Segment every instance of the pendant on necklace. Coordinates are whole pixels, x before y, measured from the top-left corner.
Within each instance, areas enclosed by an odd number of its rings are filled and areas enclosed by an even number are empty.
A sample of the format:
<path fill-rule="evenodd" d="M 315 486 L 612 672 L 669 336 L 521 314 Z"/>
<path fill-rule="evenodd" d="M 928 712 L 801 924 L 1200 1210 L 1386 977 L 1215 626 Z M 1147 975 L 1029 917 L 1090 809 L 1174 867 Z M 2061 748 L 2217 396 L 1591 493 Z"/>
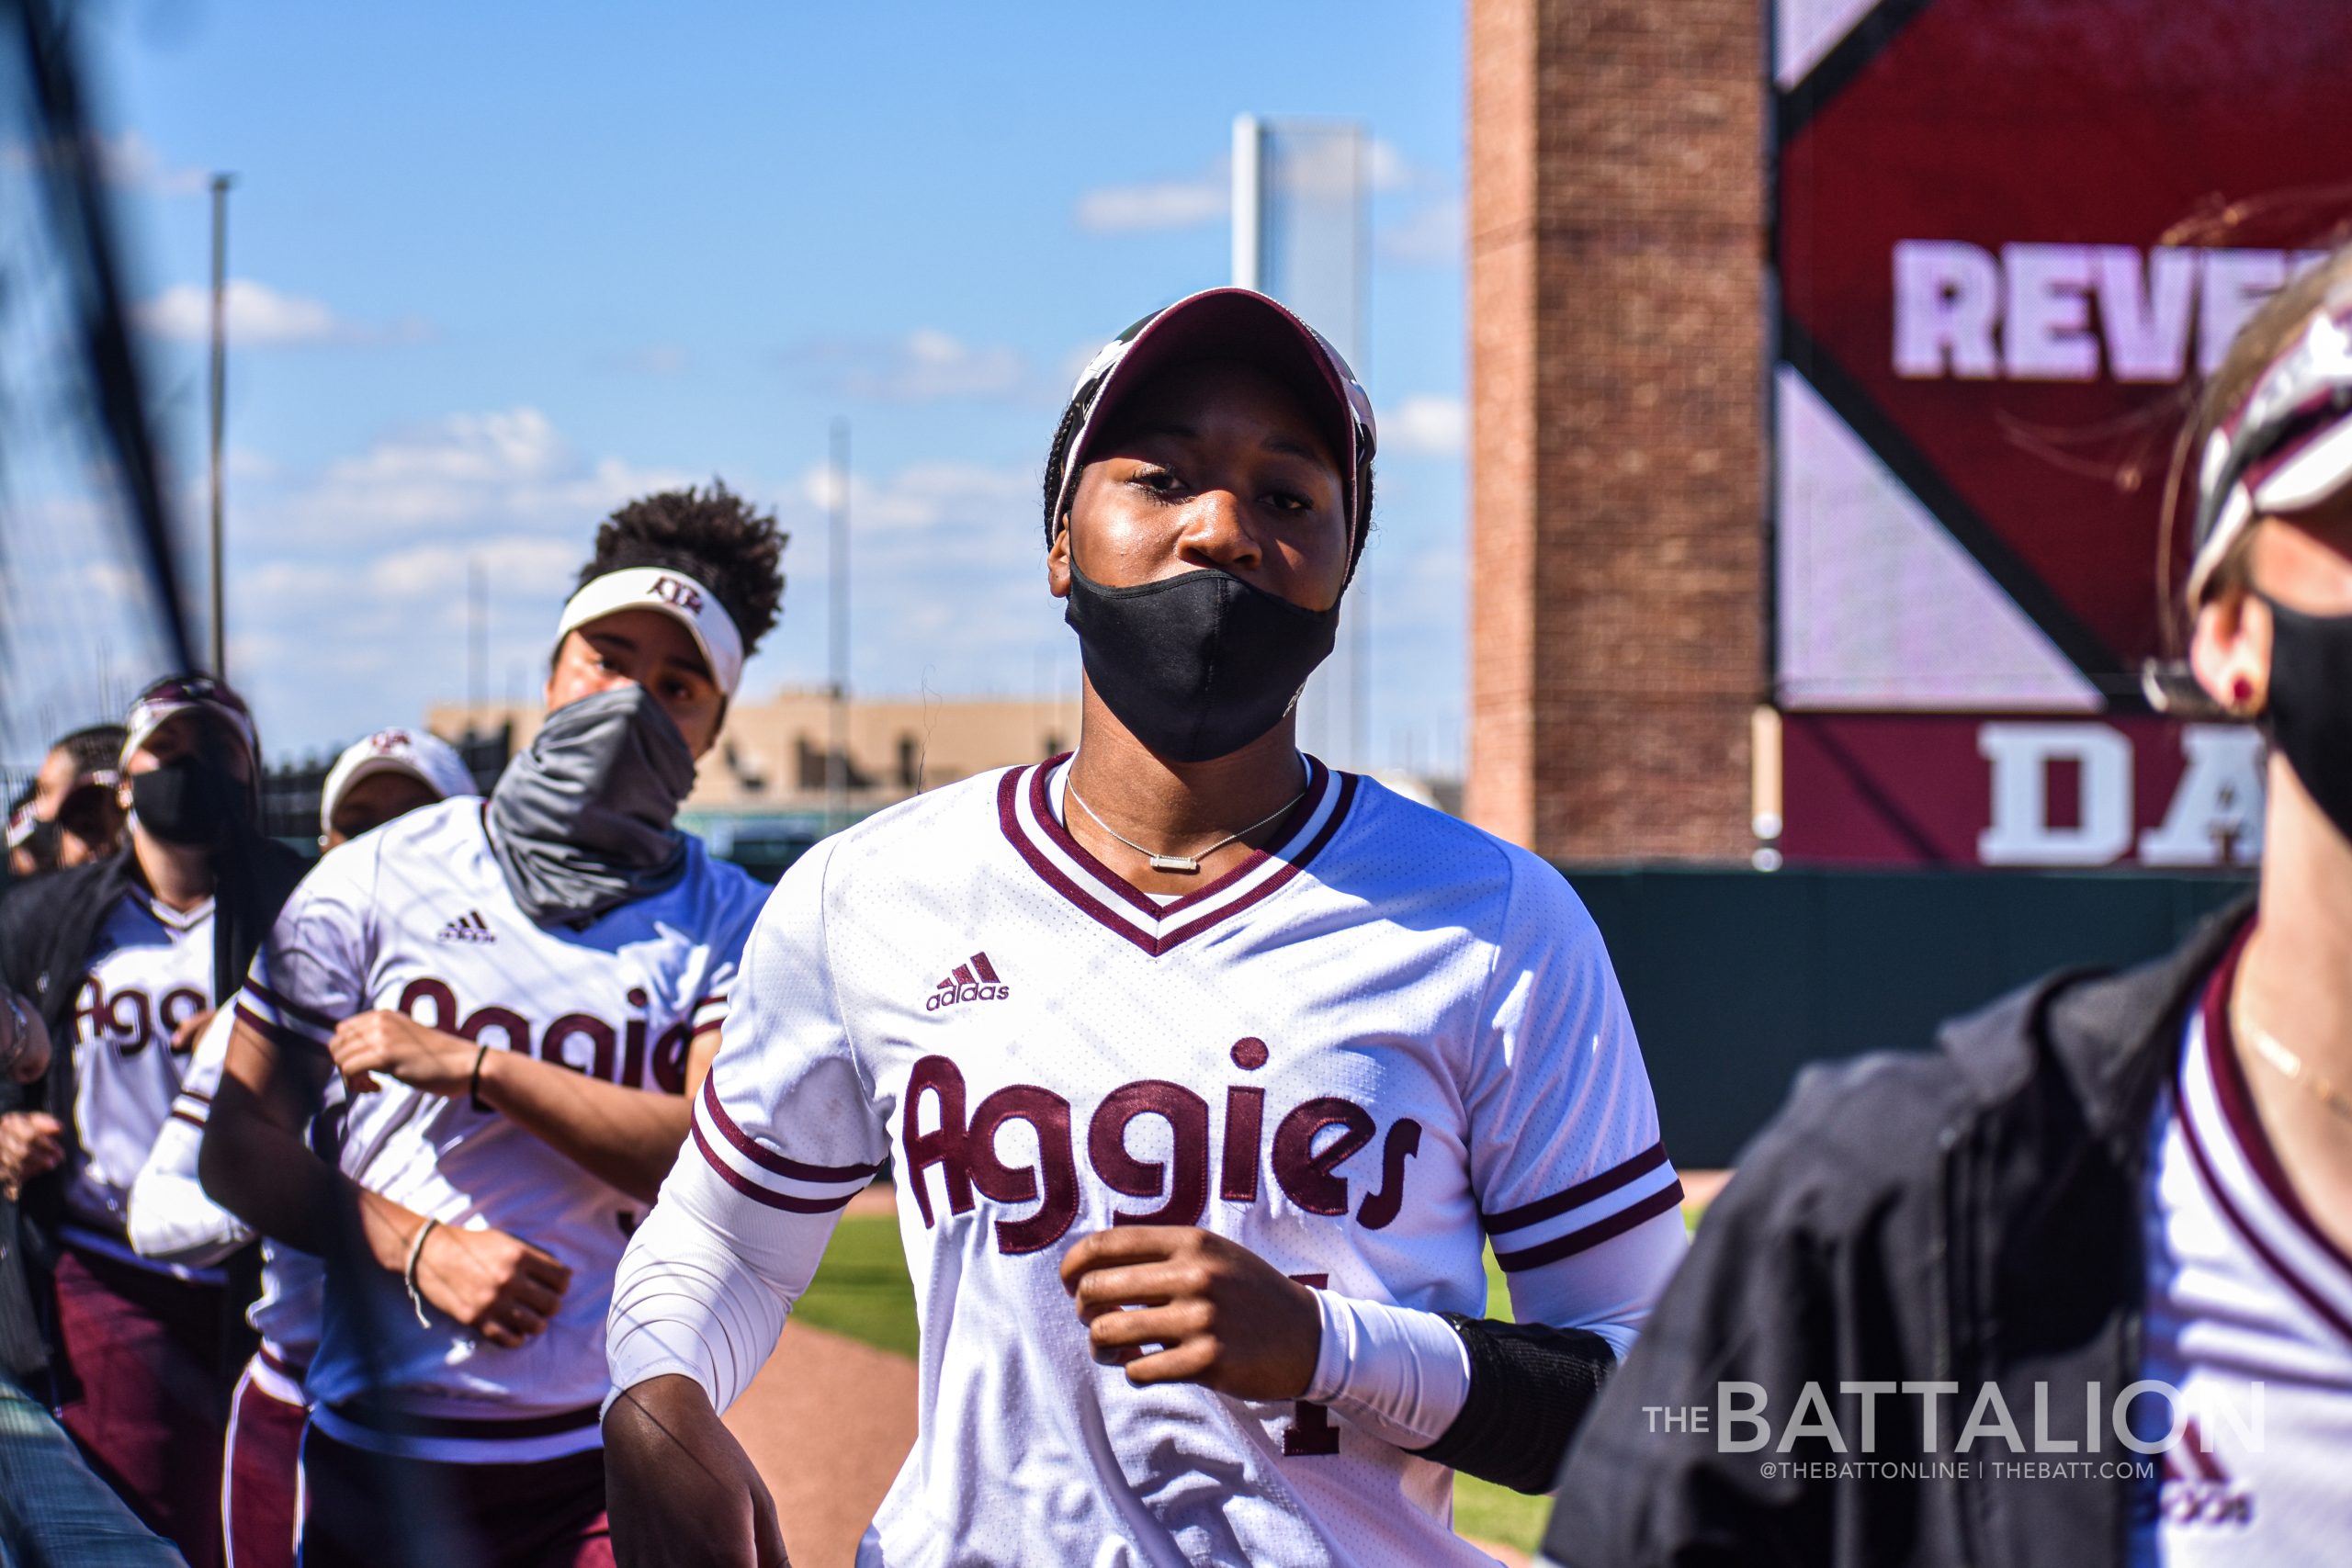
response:
<path fill-rule="evenodd" d="M 1193 857 L 1165 854 L 1150 854 L 1147 860 L 1151 870 L 1172 873 L 1197 874 L 1200 869 L 1200 862 Z"/>

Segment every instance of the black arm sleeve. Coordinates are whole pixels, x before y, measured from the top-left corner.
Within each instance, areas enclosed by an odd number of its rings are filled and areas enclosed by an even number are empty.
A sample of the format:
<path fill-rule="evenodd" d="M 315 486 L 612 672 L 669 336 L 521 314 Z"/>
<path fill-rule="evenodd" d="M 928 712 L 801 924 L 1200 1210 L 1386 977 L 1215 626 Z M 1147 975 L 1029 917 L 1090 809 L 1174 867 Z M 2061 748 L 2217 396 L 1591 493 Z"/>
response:
<path fill-rule="evenodd" d="M 1451 1313 L 1442 1314 L 1464 1343 L 1470 1365 L 1470 1387 L 1461 1412 L 1434 1443 L 1418 1451 L 1419 1456 L 1522 1493 L 1542 1495 L 1552 1488 L 1569 1442 L 1616 1363 L 1608 1342 L 1587 1331 L 1472 1318 Z"/>

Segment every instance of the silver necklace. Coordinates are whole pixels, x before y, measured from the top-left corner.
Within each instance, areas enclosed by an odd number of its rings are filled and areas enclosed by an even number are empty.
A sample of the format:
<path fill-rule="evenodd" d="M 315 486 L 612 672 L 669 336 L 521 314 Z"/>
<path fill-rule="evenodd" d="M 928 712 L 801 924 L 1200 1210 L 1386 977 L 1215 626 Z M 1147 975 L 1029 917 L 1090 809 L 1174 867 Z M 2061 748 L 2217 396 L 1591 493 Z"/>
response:
<path fill-rule="evenodd" d="M 1309 785 L 1303 785 L 1300 791 L 1274 811 L 1193 856 L 1158 853 L 1118 832 L 1101 818 L 1076 791 L 1073 783 L 1066 779 L 1065 792 L 1098 827 L 1125 846 L 1145 856 L 1151 870 L 1173 873 L 1198 874 L 1203 859 L 1281 818 L 1303 798 Z"/>

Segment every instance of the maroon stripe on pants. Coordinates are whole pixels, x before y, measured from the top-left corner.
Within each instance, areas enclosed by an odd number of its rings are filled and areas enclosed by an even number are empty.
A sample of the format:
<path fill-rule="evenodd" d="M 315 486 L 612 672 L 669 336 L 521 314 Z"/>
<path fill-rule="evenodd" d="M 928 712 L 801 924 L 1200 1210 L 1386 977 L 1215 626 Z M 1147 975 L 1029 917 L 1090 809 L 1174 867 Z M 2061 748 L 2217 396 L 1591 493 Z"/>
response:
<path fill-rule="evenodd" d="M 612 1568 L 615 1563 L 605 1505 L 604 1455 L 601 1449 L 535 1463 L 454 1463 L 379 1454 L 339 1442 L 312 1427 L 306 1428 L 300 1453 L 305 1501 L 300 1558 L 305 1568 Z"/>
<path fill-rule="evenodd" d="M 220 1555 L 220 1484 L 225 1395 L 219 1369 L 225 1293 L 220 1286 L 188 1282 L 69 1247 L 62 1250 L 56 1270 L 60 1337 L 82 1394 L 59 1413 L 92 1465 L 145 1523 L 175 1544 L 193 1568 L 214 1568 Z"/>
<path fill-rule="evenodd" d="M 307 1412 L 264 1391 L 251 1376 L 241 1381 L 230 1416 L 223 1501 L 223 1522 L 228 1568 L 293 1568 L 300 1444 Z"/>

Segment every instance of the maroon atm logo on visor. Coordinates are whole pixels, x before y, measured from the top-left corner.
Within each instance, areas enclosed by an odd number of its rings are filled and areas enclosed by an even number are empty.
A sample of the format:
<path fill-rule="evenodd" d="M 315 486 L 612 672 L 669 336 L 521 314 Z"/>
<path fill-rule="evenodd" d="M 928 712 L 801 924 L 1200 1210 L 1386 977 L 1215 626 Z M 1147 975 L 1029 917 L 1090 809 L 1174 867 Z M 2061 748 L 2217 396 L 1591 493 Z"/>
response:
<path fill-rule="evenodd" d="M 701 593 L 690 583 L 672 576 L 664 575 L 656 579 L 648 589 L 648 595 L 682 609 L 698 617 L 704 608 Z"/>

